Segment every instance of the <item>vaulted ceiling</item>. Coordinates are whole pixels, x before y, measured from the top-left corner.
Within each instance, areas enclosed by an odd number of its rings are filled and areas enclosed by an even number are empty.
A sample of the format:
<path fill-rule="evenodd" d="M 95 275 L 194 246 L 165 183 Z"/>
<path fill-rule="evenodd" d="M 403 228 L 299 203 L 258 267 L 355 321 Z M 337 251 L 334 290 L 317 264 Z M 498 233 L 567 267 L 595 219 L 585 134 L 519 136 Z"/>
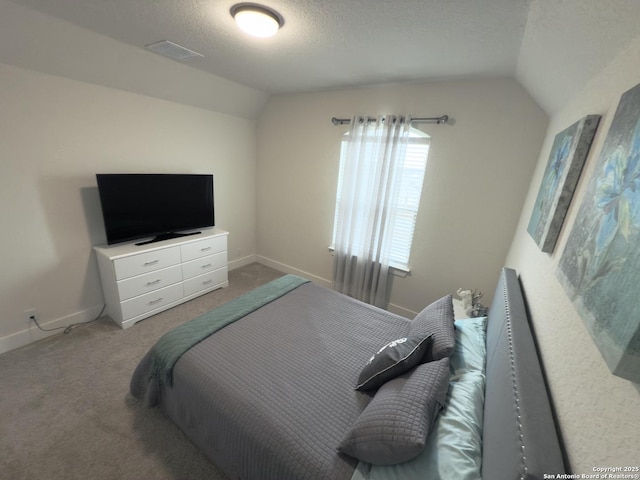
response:
<path fill-rule="evenodd" d="M 555 110 L 638 34 L 638 0 L 313 0 L 267 0 L 263 2 L 286 18 L 284 26 L 276 36 L 265 40 L 247 36 L 237 29 L 229 12 L 235 0 L 0 0 L 0 62 L 178 101 L 233 113 L 236 107 L 224 106 L 225 99 L 214 91 L 233 91 L 233 99 L 243 98 L 248 104 L 235 113 L 253 117 L 268 95 L 352 87 L 364 85 L 470 78 L 516 77 L 548 113 Z M 149 52 L 144 46 L 166 39 L 205 55 L 181 64 Z"/>

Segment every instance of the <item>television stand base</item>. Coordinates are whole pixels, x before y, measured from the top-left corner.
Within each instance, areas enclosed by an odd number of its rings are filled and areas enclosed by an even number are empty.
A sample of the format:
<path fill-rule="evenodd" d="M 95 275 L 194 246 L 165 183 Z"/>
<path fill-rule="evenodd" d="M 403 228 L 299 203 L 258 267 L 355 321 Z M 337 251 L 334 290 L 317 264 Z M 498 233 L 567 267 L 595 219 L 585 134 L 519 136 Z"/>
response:
<path fill-rule="evenodd" d="M 170 232 L 161 234 L 150 240 L 143 242 L 137 243 L 134 245 L 140 246 L 149 244 L 161 241 L 175 238 L 179 238 L 194 235 L 201 234 L 201 231 L 195 231 L 197 232 L 183 233 Z"/>

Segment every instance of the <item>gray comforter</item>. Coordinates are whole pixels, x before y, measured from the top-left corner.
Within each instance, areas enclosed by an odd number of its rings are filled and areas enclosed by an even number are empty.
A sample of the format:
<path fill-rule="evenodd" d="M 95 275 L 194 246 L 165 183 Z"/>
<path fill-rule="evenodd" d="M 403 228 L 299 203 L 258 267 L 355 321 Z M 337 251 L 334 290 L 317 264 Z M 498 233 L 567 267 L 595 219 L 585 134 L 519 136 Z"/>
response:
<path fill-rule="evenodd" d="M 350 479 L 358 461 L 337 453 L 336 448 L 353 422 L 371 399 L 370 395 L 354 391 L 359 372 L 370 357 L 384 344 L 407 333 L 410 320 L 361 303 L 312 283 L 307 283 L 218 331 L 186 352 L 174 366 L 172 386 L 162 386 L 159 393 L 160 407 L 232 479 L 255 480 L 333 480 Z M 131 392 L 141 399 L 147 394 L 150 360 L 147 354 L 138 367 L 131 384 Z"/>

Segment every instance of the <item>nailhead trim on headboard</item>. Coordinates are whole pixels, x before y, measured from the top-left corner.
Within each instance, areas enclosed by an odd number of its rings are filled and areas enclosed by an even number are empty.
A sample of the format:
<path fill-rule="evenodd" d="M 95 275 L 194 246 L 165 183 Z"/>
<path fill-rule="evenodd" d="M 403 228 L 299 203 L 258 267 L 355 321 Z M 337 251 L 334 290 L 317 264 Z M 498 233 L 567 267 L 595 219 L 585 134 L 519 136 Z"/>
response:
<path fill-rule="evenodd" d="M 520 411 L 520 404 L 518 387 L 516 379 L 515 354 L 514 355 L 513 344 L 511 316 L 509 307 L 507 291 L 507 283 L 505 280 L 504 285 L 504 297 L 506 317 L 506 330 L 509 343 L 509 350 L 514 400 L 515 409 L 519 434 L 518 438 L 520 445 L 521 459 L 521 469 L 520 480 L 526 480 L 527 470 L 525 451 L 523 427 L 522 426 Z M 503 276 L 505 275 L 503 271 Z"/>
<path fill-rule="evenodd" d="M 566 468 L 540 361 L 537 350 L 533 328 L 520 282 L 515 270 L 505 267 L 501 272 L 489 312 L 487 327 L 487 369 L 484 413 L 482 477 L 486 480 L 506 479 L 513 480 L 542 480 L 546 472 L 566 472 Z"/>

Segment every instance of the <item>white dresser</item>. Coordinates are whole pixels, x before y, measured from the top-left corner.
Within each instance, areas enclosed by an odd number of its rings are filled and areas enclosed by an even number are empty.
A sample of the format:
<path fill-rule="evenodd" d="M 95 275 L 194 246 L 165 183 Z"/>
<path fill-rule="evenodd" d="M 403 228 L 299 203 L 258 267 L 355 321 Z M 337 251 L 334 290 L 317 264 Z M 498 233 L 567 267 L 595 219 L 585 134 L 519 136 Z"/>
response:
<path fill-rule="evenodd" d="M 214 226 L 213 228 L 203 229 L 200 234 L 138 246 L 133 243 L 94 247 L 97 257 L 105 300 L 107 305 L 106 313 L 124 329 L 143 319 L 208 292 L 228 285 L 227 238 L 229 233 Z"/>

